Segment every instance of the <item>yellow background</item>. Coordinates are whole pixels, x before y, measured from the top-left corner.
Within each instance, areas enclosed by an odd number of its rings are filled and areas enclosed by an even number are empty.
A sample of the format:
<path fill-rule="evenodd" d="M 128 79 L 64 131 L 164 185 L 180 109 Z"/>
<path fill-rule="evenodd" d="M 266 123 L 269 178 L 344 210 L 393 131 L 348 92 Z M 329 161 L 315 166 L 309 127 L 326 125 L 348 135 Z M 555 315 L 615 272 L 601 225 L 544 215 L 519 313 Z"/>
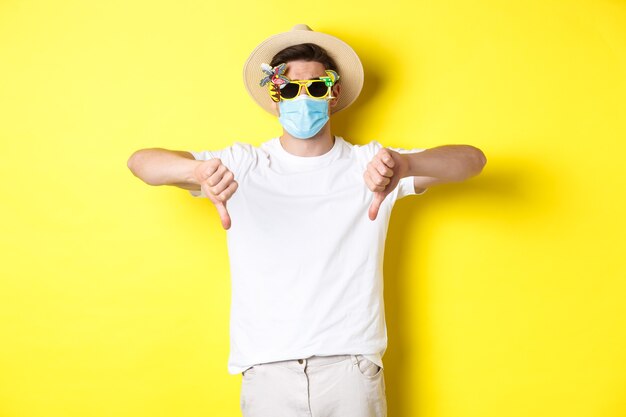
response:
<path fill-rule="evenodd" d="M 626 415 L 625 189 L 626 113 L 626 5 L 624 1 L 438 1 L 293 3 L 261 1 L 0 1 L 0 193 L 2 199 L 0 225 L 0 417 L 144 417 L 239 416 L 240 375 L 227 374 L 230 284 L 224 233 L 212 204 L 171 186 L 148 187 L 130 172 L 125 163 L 134 150 L 150 147 L 190 150 L 217 149 L 242 140 L 256 145 L 280 133 L 280 124 L 249 99 L 241 81 L 242 64 L 254 47 L 267 37 L 301 22 L 344 39 L 360 54 L 367 83 L 357 103 L 332 119 L 335 133 L 360 144 L 375 140 L 394 147 L 421 147 L 465 143 L 481 147 L 489 160 L 482 174 L 465 182 L 432 187 L 425 195 L 398 201 L 389 229 L 385 270 L 385 293 L 389 343 L 384 359 L 390 417 L 416 416 L 433 417 L 614 417 Z"/>

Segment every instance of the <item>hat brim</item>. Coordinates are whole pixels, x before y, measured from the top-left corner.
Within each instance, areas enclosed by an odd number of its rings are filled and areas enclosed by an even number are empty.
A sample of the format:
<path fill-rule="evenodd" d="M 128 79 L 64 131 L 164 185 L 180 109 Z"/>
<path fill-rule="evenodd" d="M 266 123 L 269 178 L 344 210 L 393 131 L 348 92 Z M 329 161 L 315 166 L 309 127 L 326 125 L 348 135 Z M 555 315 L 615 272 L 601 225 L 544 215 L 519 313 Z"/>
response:
<path fill-rule="evenodd" d="M 363 66 L 356 52 L 346 43 L 335 37 L 324 33 L 294 28 L 290 31 L 271 36 L 265 40 L 254 49 L 245 63 L 243 69 L 244 84 L 248 93 L 263 109 L 276 116 L 278 115 L 272 100 L 269 95 L 267 86 L 263 87 L 259 84 L 264 75 L 261 69 L 261 63 L 270 63 L 275 54 L 287 47 L 303 43 L 313 43 L 325 49 L 338 66 L 337 71 L 340 77 L 341 91 L 336 105 L 331 108 L 331 113 L 335 113 L 349 106 L 356 100 L 362 89 L 364 78 Z"/>

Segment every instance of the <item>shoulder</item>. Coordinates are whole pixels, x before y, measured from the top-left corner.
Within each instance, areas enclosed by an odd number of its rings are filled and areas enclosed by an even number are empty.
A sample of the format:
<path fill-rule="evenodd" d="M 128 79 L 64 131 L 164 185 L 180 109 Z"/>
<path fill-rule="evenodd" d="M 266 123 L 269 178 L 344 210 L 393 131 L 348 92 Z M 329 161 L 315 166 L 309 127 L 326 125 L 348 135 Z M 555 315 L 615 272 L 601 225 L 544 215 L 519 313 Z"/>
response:
<path fill-rule="evenodd" d="M 370 160 L 377 154 L 380 149 L 385 148 L 401 153 L 415 153 L 420 152 L 426 150 L 426 148 L 403 148 L 388 146 L 383 145 L 377 141 L 372 141 L 364 145 L 358 145 L 348 144 L 356 154 Z"/>
<path fill-rule="evenodd" d="M 351 158 L 367 162 L 369 162 L 383 146 L 383 145 L 376 141 L 370 141 L 369 143 L 361 145 L 351 143 L 346 141 L 342 138 L 337 138 L 343 141 L 343 149 L 347 156 L 349 155 Z"/>
<path fill-rule="evenodd" d="M 193 151 L 188 151 L 198 160 L 204 160 L 216 158 L 220 159 L 222 163 L 238 177 L 242 176 L 255 167 L 259 162 L 268 158 L 262 146 L 258 147 L 245 142 L 235 141 L 229 146 L 220 149 L 210 150 L 204 150 L 199 152 Z"/>
<path fill-rule="evenodd" d="M 270 140 L 258 146 L 255 146 L 248 143 L 240 142 L 235 142 L 230 148 L 231 156 L 233 160 L 239 161 L 239 171 L 247 171 L 253 169 L 259 164 L 264 165 L 269 159 L 269 153 L 267 147 L 267 145 L 274 140 Z"/>
<path fill-rule="evenodd" d="M 255 152 L 255 147 L 249 144 L 241 142 L 234 142 L 232 145 L 221 148 L 216 148 L 209 150 L 203 150 L 199 151 L 191 150 L 186 151 L 193 155 L 196 160 L 205 160 L 214 158 L 218 158 L 222 159 L 237 156 L 253 155 Z"/>
<path fill-rule="evenodd" d="M 257 148 L 259 154 L 263 154 L 267 155 L 276 152 L 281 145 L 280 144 L 279 138 L 275 137 L 264 142 Z"/>
<path fill-rule="evenodd" d="M 248 143 L 236 141 L 231 146 L 226 149 L 234 155 L 253 157 L 257 155 L 260 149 Z"/>

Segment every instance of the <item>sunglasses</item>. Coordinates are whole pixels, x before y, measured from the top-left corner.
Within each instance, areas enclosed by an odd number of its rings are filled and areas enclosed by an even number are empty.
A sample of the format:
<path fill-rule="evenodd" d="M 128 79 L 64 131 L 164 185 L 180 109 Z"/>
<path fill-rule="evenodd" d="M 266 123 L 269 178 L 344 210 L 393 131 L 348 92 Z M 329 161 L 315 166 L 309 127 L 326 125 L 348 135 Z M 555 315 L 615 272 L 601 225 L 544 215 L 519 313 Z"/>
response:
<path fill-rule="evenodd" d="M 312 80 L 293 80 L 286 84 L 280 90 L 280 98 L 283 100 L 292 100 L 299 96 L 303 86 L 308 95 L 314 98 L 324 98 L 330 96 L 331 90 L 326 81 L 321 79 L 316 79 Z"/>

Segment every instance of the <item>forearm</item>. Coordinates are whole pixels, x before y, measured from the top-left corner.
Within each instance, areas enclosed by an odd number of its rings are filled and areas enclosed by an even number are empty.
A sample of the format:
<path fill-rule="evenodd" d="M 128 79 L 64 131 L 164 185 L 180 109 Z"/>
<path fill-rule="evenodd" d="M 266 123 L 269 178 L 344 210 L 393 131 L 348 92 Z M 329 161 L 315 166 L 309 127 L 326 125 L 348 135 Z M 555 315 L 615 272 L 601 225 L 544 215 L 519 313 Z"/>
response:
<path fill-rule="evenodd" d="M 458 182 L 479 174 L 482 170 L 486 162 L 486 157 L 480 149 L 469 145 L 446 145 L 432 148 L 416 153 L 403 154 L 406 158 L 407 164 L 407 168 L 404 176 L 410 176 L 431 177 L 439 179 L 442 182 Z"/>
<path fill-rule="evenodd" d="M 134 175 L 150 185 L 174 185 L 182 188 L 199 191 L 200 187 L 197 180 L 193 174 L 200 161 L 196 161 L 190 153 L 183 151 L 175 151 L 159 148 L 140 149 L 132 154 L 128 161 L 128 167 Z"/>

